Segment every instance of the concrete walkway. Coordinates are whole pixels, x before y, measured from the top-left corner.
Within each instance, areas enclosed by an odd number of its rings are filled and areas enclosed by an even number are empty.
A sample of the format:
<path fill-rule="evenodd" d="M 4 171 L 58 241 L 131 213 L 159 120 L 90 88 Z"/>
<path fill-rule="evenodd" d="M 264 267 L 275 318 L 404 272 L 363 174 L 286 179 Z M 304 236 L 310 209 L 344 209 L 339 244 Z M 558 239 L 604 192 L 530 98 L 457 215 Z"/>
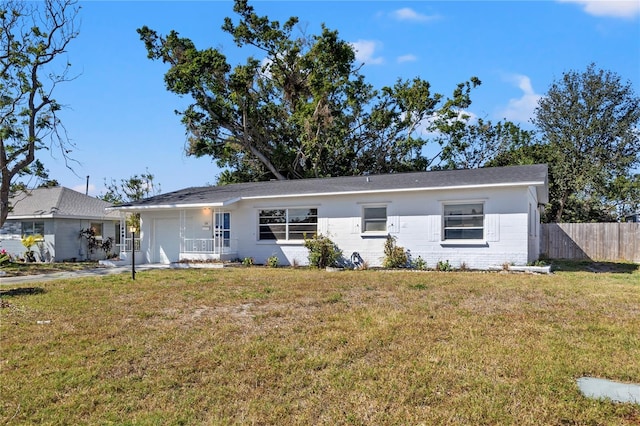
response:
<path fill-rule="evenodd" d="M 105 267 L 75 271 L 67 271 L 45 274 L 7 277 L 5 276 L 0 276 L 0 286 L 49 281 L 58 279 L 77 278 L 95 276 L 102 276 L 114 274 L 125 273 L 131 274 L 131 265 L 127 266 Z M 142 265 L 136 265 L 136 272 L 144 271 L 149 269 L 168 268 L 169 265 L 144 264 Z"/>

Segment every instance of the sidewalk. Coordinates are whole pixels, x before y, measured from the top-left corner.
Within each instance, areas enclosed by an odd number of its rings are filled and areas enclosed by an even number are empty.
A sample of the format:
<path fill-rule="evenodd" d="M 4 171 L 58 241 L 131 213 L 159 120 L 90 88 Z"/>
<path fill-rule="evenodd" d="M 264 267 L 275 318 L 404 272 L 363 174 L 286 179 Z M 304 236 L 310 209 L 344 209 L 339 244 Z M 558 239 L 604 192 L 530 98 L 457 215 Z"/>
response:
<path fill-rule="evenodd" d="M 93 276 L 102 276 L 121 273 L 131 273 L 131 266 L 105 267 L 75 271 L 68 271 L 46 274 L 6 277 L 8 276 L 0 276 L 0 287 L 6 285 L 27 283 L 51 281 L 52 280 L 70 278 L 77 278 Z M 136 265 L 136 272 L 155 268 L 155 269 L 164 267 L 168 269 L 168 265 L 144 265 Z"/>

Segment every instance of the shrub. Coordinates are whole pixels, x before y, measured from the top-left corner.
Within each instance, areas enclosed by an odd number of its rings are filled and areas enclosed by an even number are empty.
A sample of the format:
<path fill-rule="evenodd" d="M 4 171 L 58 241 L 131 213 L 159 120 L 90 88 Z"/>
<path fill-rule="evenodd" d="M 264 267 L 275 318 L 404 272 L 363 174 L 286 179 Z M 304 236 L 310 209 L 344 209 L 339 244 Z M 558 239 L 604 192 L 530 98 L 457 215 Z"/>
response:
<path fill-rule="evenodd" d="M 408 257 L 407 253 L 404 248 L 396 245 L 396 237 L 388 235 L 384 246 L 384 252 L 385 256 L 383 262 L 383 267 L 388 268 L 397 268 L 406 267 L 408 261 Z"/>
<path fill-rule="evenodd" d="M 0 266 L 10 263 L 11 259 L 10 255 L 7 253 L 5 249 L 2 249 L 0 252 Z"/>
<path fill-rule="evenodd" d="M 444 260 L 446 261 L 438 261 L 437 265 L 436 266 L 436 271 L 440 271 L 447 272 L 454 270 L 448 260 Z"/>
<path fill-rule="evenodd" d="M 254 259 L 251 257 L 245 257 L 242 261 L 242 265 L 245 266 L 253 266 L 254 264 Z"/>
<path fill-rule="evenodd" d="M 80 237 L 85 239 L 87 243 L 87 247 L 90 253 L 94 253 L 96 249 L 100 249 L 104 251 L 106 257 L 108 258 L 110 255 L 113 243 L 113 238 L 109 237 L 103 240 L 96 237 L 94 228 L 88 228 L 86 229 L 81 229 L 80 233 Z"/>
<path fill-rule="evenodd" d="M 273 268 L 277 268 L 279 264 L 279 259 L 277 256 L 273 255 L 267 259 L 267 264 L 268 266 Z"/>
<path fill-rule="evenodd" d="M 36 260 L 34 251 L 30 248 L 37 244 L 38 241 L 42 240 L 43 237 L 40 235 L 29 235 L 27 236 L 23 236 L 21 240 L 22 245 L 27 249 L 24 254 L 26 262 L 35 262 Z"/>
<path fill-rule="evenodd" d="M 412 262 L 412 266 L 414 269 L 421 270 L 426 270 L 427 268 L 427 262 L 420 256 L 419 256 Z"/>
<path fill-rule="evenodd" d="M 325 268 L 329 266 L 335 266 L 342 255 L 342 251 L 338 249 L 334 242 L 326 236 L 319 235 L 315 235 L 310 239 L 305 238 L 304 245 L 309 251 L 308 258 L 310 267 Z"/>

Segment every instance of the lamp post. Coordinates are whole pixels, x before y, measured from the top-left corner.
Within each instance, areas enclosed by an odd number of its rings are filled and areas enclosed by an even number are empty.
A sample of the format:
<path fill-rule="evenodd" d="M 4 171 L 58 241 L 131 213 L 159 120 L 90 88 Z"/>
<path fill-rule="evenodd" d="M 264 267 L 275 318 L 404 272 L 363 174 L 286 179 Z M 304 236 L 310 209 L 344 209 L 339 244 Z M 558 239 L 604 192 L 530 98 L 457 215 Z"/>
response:
<path fill-rule="evenodd" d="M 131 250 L 132 270 L 132 280 L 135 280 L 135 273 L 136 275 L 135 266 L 135 233 L 136 229 L 135 226 L 130 226 L 129 229 L 131 233 Z"/>

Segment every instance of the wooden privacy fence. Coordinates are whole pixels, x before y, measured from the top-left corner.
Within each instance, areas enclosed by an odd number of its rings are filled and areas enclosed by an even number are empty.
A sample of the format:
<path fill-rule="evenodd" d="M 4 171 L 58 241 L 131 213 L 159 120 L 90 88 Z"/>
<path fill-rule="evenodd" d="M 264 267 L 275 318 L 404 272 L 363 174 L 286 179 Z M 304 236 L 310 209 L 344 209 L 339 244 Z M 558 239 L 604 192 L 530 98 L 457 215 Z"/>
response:
<path fill-rule="evenodd" d="M 551 259 L 586 259 L 600 261 L 627 261 L 640 263 L 640 223 L 552 223 L 541 225 L 541 255 Z"/>

